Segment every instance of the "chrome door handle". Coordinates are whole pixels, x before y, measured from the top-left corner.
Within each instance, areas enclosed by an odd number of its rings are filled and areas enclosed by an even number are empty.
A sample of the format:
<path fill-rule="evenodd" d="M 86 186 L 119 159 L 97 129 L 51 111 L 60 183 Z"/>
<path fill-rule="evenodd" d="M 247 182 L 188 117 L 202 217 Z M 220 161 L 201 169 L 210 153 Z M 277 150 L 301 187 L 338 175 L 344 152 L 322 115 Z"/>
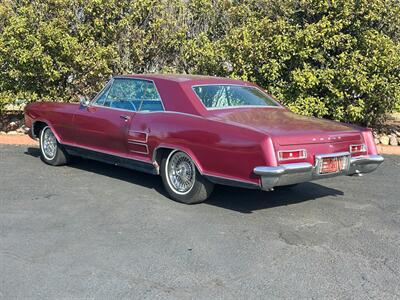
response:
<path fill-rule="evenodd" d="M 130 116 L 124 115 L 120 115 L 120 118 L 126 121 L 130 120 Z"/>

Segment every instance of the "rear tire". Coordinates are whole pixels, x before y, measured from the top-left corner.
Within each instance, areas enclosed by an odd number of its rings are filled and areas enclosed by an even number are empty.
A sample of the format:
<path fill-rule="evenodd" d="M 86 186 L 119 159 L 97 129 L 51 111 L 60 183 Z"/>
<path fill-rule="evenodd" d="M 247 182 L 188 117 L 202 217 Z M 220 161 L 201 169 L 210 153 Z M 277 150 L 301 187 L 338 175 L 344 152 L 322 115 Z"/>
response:
<path fill-rule="evenodd" d="M 190 156 L 181 151 L 175 150 L 168 154 L 168 156 L 163 157 L 161 167 L 161 175 L 164 186 L 169 195 L 173 200 L 187 204 L 194 204 L 203 202 L 209 197 L 213 190 L 214 184 L 210 182 L 200 174 Z"/>
<path fill-rule="evenodd" d="M 66 164 L 68 161 L 68 155 L 64 149 L 61 144 L 59 144 L 54 134 L 49 126 L 45 126 L 40 133 L 40 154 L 41 160 L 47 164 L 54 166 L 58 166 Z"/>

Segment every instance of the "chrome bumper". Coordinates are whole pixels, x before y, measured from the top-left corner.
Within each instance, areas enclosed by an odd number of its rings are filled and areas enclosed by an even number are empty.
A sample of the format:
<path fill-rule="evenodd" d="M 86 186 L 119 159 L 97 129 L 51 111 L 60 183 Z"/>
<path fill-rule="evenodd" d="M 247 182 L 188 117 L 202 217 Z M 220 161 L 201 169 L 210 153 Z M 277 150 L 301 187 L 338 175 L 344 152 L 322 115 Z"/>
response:
<path fill-rule="evenodd" d="M 295 163 L 282 165 L 274 167 L 260 166 L 254 168 L 253 172 L 261 177 L 261 188 L 264 190 L 268 190 L 276 186 L 281 186 L 295 184 L 320 179 L 345 175 L 359 175 L 372 172 L 385 160 L 381 155 L 370 155 L 366 156 L 350 157 L 350 153 L 342 153 L 316 156 L 316 165 L 314 166 L 309 163 Z M 348 160 L 348 165 L 346 169 L 337 173 L 323 174 L 319 174 L 318 169 L 319 159 L 324 156 L 328 157 L 335 156 L 345 156 Z"/>

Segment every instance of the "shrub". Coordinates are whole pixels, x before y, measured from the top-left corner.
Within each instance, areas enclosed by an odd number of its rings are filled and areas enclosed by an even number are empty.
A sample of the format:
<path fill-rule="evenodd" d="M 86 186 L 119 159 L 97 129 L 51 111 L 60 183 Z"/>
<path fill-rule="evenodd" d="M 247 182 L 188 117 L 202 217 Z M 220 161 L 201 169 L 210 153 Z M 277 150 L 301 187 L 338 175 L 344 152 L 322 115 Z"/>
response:
<path fill-rule="evenodd" d="M 0 83 L 0 111 L 9 103 L 21 98 L 28 102 L 37 100 L 74 101 L 76 94 L 92 95 L 112 74 L 154 72 L 177 72 L 227 76 L 253 81 L 264 87 L 295 112 L 349 122 L 371 125 L 384 121 L 386 113 L 400 107 L 400 0 L 250 0 L 242 1 L 220 0 L 113 0 L 2 0 L 0 4 L 0 69 L 2 76 Z"/>

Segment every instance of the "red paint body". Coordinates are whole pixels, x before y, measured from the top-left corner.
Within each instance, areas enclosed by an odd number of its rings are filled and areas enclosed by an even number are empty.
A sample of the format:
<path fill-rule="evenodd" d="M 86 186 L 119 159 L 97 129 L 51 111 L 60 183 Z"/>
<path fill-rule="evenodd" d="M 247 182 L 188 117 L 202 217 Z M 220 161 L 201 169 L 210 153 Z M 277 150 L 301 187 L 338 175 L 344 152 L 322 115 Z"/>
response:
<path fill-rule="evenodd" d="M 50 126 L 61 144 L 79 147 L 141 161 L 153 163 L 155 159 L 154 153 L 157 148 L 162 147 L 181 149 L 191 156 L 202 174 L 230 179 L 259 185 L 260 178 L 252 172 L 255 166 L 275 166 L 286 163 L 308 162 L 314 165 L 316 154 L 325 154 L 349 151 L 350 144 L 366 144 L 367 151 L 357 155 L 378 154 L 370 130 L 351 125 L 325 120 L 300 116 L 292 113 L 283 107 L 271 108 L 255 107 L 206 110 L 193 91 L 191 86 L 203 84 L 234 84 L 255 86 L 247 82 L 221 78 L 179 75 L 133 75 L 128 77 L 147 79 L 154 81 L 165 107 L 164 112 L 136 112 L 96 106 L 83 107 L 78 104 L 52 103 L 32 103 L 26 107 L 26 125 L 31 128 L 34 122 L 41 121 Z M 278 162 L 277 155 L 278 150 L 294 150 L 307 149 L 307 158 L 285 162 Z"/>

